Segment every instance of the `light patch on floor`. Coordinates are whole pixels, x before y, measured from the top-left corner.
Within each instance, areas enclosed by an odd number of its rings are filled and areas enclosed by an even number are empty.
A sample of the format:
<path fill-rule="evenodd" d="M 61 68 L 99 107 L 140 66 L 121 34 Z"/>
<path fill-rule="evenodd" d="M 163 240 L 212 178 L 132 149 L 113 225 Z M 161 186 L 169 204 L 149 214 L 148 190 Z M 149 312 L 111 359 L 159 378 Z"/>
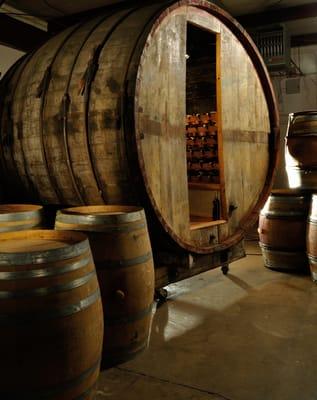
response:
<path fill-rule="evenodd" d="M 170 287 L 171 298 L 157 310 L 154 316 L 149 349 L 132 361 L 101 373 L 97 400 L 108 398 L 115 400 L 170 400 L 208 400 L 212 399 L 247 400 L 317 400 L 317 382 L 315 378 L 317 359 L 316 333 L 317 329 L 317 288 L 309 276 L 276 272 L 265 268 L 257 242 L 247 243 L 247 257 L 231 264 L 229 274 L 224 276 L 220 269 L 212 270 Z"/>

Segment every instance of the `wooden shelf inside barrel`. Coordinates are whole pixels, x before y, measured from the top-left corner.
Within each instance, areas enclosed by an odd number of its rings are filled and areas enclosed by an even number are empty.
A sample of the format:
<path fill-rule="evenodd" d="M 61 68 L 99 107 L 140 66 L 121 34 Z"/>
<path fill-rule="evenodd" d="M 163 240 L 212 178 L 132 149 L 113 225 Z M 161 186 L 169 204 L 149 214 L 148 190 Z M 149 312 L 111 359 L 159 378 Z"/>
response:
<path fill-rule="evenodd" d="M 227 223 L 227 221 L 225 220 L 214 220 L 211 218 L 204 217 L 191 215 L 190 220 L 190 229 L 193 230 L 206 228 L 214 226 L 216 226 Z"/>
<path fill-rule="evenodd" d="M 214 183 L 209 183 L 193 182 L 189 182 L 189 188 L 195 190 L 195 189 L 204 190 L 220 190 L 221 186 L 220 184 Z"/>

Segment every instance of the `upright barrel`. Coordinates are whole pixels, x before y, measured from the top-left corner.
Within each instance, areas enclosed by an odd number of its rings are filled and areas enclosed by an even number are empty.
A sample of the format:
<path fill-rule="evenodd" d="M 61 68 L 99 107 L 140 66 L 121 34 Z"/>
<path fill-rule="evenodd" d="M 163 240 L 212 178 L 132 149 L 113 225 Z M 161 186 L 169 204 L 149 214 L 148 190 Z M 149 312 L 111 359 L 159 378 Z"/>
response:
<path fill-rule="evenodd" d="M 46 230 L 32 230 L 0 234 L 0 328 L 1 332 L 0 351 L 0 395 L 0 399 L 53 400 L 63 400 L 74 399 L 93 400 L 100 366 L 103 332 L 102 304 L 94 265 L 87 237 L 77 232 L 61 232 Z"/>
<path fill-rule="evenodd" d="M 317 159 L 316 155 L 317 149 L 317 111 L 307 111 L 289 114 L 289 119 L 286 140 L 285 158 L 287 175 L 288 175 L 289 185 L 291 188 L 316 189 L 317 185 Z"/>
<path fill-rule="evenodd" d="M 125 361 L 134 357 L 147 346 L 148 342 L 152 317 L 152 305 L 154 298 L 154 268 L 151 249 L 144 212 L 141 208 L 129 206 L 90 206 L 70 208 L 57 212 L 55 229 L 82 231 L 88 235 L 96 267 L 104 308 L 104 338 L 102 367 L 108 367 Z"/>
<path fill-rule="evenodd" d="M 312 195 L 311 207 L 307 224 L 307 253 L 309 261 L 311 276 L 313 281 L 317 282 L 317 194 Z"/>
<path fill-rule="evenodd" d="M 310 205 L 310 193 L 303 191 L 292 189 L 278 189 L 273 190 L 263 209 L 261 210 L 259 220 L 259 229 L 260 245 L 264 259 L 264 264 L 269 268 L 287 271 L 291 271 L 295 270 L 302 271 L 306 271 L 308 264 L 306 253 L 306 223 Z"/>
<path fill-rule="evenodd" d="M 38 205 L 24 204 L 0 204 L 0 232 L 4 232 L 26 230 L 40 228 L 44 222 L 43 207 Z"/>

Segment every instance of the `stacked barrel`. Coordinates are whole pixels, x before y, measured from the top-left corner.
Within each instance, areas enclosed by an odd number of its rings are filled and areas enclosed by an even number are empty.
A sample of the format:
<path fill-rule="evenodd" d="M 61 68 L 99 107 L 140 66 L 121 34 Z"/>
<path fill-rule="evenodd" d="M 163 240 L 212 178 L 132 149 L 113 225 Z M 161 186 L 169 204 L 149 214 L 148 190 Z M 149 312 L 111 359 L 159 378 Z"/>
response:
<path fill-rule="evenodd" d="M 258 231 L 260 239 L 260 245 L 266 266 L 273 269 L 288 271 L 305 271 L 309 265 L 313 281 L 317 281 L 317 111 L 305 111 L 290 114 L 287 130 L 285 152 L 285 161 L 289 184 L 289 189 L 273 190 L 260 214 Z"/>
<path fill-rule="evenodd" d="M 188 182 L 219 183 L 219 171 L 218 148 L 218 141 L 216 119 L 216 113 L 209 112 L 211 113 L 186 115 L 186 139 Z"/>

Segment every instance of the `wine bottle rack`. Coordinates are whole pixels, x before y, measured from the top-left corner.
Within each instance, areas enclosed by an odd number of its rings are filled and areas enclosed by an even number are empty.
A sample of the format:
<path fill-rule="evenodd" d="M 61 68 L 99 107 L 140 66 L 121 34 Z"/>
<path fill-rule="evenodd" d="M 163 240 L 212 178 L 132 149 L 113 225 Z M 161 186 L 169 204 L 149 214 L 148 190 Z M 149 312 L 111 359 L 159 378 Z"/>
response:
<path fill-rule="evenodd" d="M 186 120 L 186 134 L 187 168 L 189 186 L 209 189 L 214 188 L 220 183 L 219 178 L 218 140 L 216 119 L 216 113 L 209 112 L 211 113 L 199 114 L 195 114 L 187 115 Z"/>

